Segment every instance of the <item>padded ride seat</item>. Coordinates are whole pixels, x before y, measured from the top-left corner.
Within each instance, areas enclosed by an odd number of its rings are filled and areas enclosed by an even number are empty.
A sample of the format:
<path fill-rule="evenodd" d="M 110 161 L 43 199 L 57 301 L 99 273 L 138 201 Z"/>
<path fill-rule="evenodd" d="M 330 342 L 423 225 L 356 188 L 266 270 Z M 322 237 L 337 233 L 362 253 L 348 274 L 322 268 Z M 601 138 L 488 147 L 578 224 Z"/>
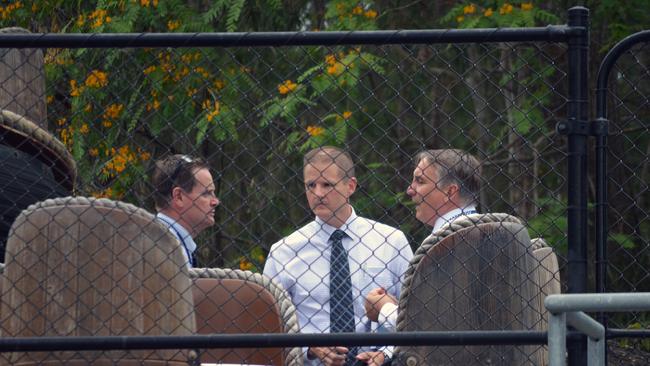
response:
<path fill-rule="evenodd" d="M 543 292 L 539 271 L 548 270 L 535 255 L 527 230 L 517 218 L 504 214 L 475 214 L 453 222 L 427 238 L 416 252 L 405 277 L 405 282 L 398 307 L 397 331 L 544 330 L 546 326 L 544 321 Z M 544 347 L 533 345 L 518 346 L 510 345 L 486 346 L 409 346 L 396 348 L 393 365 L 464 365 L 544 365 L 547 357 Z"/>
<path fill-rule="evenodd" d="M 182 250 L 176 238 L 149 213 L 132 205 L 105 199 L 67 197 L 48 200 L 30 206 L 22 212 L 13 224 L 7 244 L 7 257 L 2 283 L 2 337 L 193 335 L 196 329 L 190 279 Z M 185 350 L 142 350 L 118 351 L 65 351 L 13 353 L 0 356 L 0 365 L 106 365 L 131 366 L 186 365 L 196 357 L 196 353 Z"/>
<path fill-rule="evenodd" d="M 190 270 L 190 275 L 193 279 L 193 292 L 198 334 L 248 333 L 299 333 L 299 328 L 295 308 L 285 291 L 266 276 L 248 271 L 212 268 L 196 268 Z M 277 348 L 238 348 L 236 349 L 204 349 L 200 357 L 202 363 L 231 363 L 242 364 L 303 366 L 302 350 L 298 348 L 285 349 Z"/>

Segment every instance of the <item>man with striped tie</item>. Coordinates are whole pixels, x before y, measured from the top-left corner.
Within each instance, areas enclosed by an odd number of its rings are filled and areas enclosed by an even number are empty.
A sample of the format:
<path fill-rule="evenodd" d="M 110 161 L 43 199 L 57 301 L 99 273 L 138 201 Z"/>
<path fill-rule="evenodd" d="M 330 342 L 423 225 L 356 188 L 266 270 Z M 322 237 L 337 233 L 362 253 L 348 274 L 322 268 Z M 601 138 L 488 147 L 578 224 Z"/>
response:
<path fill-rule="evenodd" d="M 416 155 L 412 182 L 407 189 L 407 193 L 415 204 L 416 218 L 421 222 L 433 228 L 432 234 L 461 217 L 478 213 L 476 208 L 479 198 L 481 183 L 481 165 L 478 159 L 465 151 L 457 149 L 438 149 L 422 151 Z M 383 288 L 375 288 L 366 295 L 366 300 L 364 304 L 368 318 L 373 321 L 378 321 L 381 327 L 391 331 L 395 328 L 397 316 L 397 298 L 388 293 Z"/>
<path fill-rule="evenodd" d="M 264 268 L 264 274 L 279 283 L 287 290 L 297 310 L 302 333 L 346 333 L 371 331 L 371 323 L 365 315 L 363 304 L 366 292 L 380 286 L 393 296 L 399 296 L 403 277 L 413 253 L 404 234 L 399 230 L 389 226 L 357 215 L 350 202 L 350 196 L 355 192 L 357 185 L 352 159 L 348 153 L 338 148 L 326 146 L 314 149 L 306 154 L 303 160 L 303 175 L 306 195 L 309 206 L 315 216 L 314 220 L 272 246 Z M 376 349 L 341 345 L 337 347 L 311 347 L 305 350 L 305 365 L 351 365 L 358 362 L 375 366 L 382 363 L 389 349 Z"/>

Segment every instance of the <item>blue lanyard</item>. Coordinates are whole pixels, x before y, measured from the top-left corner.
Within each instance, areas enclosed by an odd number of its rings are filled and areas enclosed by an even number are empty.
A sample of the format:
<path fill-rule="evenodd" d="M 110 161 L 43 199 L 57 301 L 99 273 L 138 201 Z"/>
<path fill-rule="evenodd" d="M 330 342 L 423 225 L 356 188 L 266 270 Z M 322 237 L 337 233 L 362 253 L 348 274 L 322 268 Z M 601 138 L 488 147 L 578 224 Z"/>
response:
<path fill-rule="evenodd" d="M 479 213 L 475 210 L 469 210 L 467 211 L 463 211 L 460 213 L 446 220 L 448 223 L 461 216 L 465 216 L 467 215 Z"/>
<path fill-rule="evenodd" d="M 193 258 L 182 236 L 178 230 L 174 227 L 173 223 L 171 223 L 166 220 L 162 217 L 158 216 L 158 220 L 159 219 L 168 224 L 170 228 L 174 231 L 177 237 L 180 241 L 187 254 L 188 260 L 192 267 L 196 266 L 195 265 Z"/>

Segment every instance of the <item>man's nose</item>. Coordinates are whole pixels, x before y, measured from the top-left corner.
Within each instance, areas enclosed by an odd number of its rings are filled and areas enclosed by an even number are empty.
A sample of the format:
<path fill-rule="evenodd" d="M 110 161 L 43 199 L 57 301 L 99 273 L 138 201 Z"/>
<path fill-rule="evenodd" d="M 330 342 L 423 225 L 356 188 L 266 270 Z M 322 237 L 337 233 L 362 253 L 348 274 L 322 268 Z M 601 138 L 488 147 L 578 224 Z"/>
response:
<path fill-rule="evenodd" d="M 216 207 L 217 206 L 221 203 L 219 199 L 220 198 L 214 197 L 213 201 L 212 199 L 211 205 Z"/>
<path fill-rule="evenodd" d="M 413 197 L 415 195 L 415 191 L 412 187 L 412 185 L 409 185 L 407 188 L 406 192 L 408 196 Z"/>

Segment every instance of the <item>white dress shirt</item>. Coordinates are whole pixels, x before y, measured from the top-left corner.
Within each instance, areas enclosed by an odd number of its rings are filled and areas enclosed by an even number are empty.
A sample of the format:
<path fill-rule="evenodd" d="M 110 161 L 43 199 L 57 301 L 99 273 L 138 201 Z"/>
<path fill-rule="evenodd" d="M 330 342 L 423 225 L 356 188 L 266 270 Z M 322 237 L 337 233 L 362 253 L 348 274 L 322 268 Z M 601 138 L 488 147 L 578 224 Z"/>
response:
<path fill-rule="evenodd" d="M 282 285 L 289 294 L 297 310 L 301 333 L 328 333 L 330 328 L 330 303 L 329 277 L 331 248 L 328 241 L 332 233 L 337 229 L 327 224 L 318 218 L 273 245 L 265 264 L 264 274 Z M 343 247 L 347 251 L 353 292 L 356 332 L 371 332 L 371 323 L 366 316 L 363 304 L 366 294 L 374 288 L 381 287 L 395 297 L 399 297 L 404 274 L 413 255 L 412 251 L 404 234 L 398 229 L 358 216 L 352 209 L 352 214 L 340 228 L 348 235 L 342 241 Z M 321 365 L 320 359 L 311 360 L 306 359 L 306 365 Z"/>
<path fill-rule="evenodd" d="M 183 248 L 183 252 L 189 268 L 193 267 L 192 266 L 191 259 L 193 254 L 197 247 L 197 246 L 189 232 L 179 223 L 175 220 L 168 216 L 162 213 L 158 212 L 156 215 L 157 219 L 166 227 L 176 237 Z"/>
<path fill-rule="evenodd" d="M 386 303 L 380 310 L 378 318 L 379 327 L 385 331 L 396 331 L 397 314 L 398 306 L 391 303 Z M 452 222 L 460 217 L 478 213 L 475 206 L 471 205 L 463 208 L 455 209 L 446 213 L 437 219 L 434 225 L 432 234 L 439 230 L 444 226 Z"/>

